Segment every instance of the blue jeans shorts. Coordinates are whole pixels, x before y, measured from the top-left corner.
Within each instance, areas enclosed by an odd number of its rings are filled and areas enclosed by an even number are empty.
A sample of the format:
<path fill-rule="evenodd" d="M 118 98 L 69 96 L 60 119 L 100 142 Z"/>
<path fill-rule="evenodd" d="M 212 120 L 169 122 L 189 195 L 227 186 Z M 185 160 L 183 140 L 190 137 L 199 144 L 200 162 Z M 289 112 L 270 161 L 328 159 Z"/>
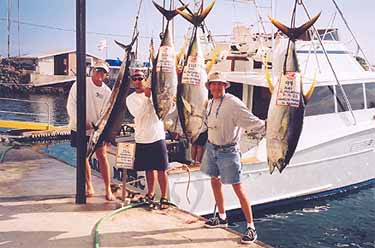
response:
<path fill-rule="evenodd" d="M 220 177 L 222 184 L 236 184 L 240 183 L 241 166 L 240 157 L 240 153 L 238 147 L 234 145 L 229 147 L 219 148 L 211 143 L 207 143 L 206 148 L 201 167 L 201 171 L 206 174 L 212 177 Z"/>

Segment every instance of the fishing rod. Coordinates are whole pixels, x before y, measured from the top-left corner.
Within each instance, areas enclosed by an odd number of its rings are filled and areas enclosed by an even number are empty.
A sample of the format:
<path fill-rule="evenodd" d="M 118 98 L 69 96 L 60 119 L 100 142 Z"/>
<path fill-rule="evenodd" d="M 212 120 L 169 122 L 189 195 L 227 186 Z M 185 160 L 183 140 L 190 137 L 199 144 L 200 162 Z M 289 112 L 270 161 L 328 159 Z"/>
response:
<path fill-rule="evenodd" d="M 143 1 L 144 0 L 140 0 L 139 6 L 138 8 L 137 15 L 135 19 L 135 22 L 133 30 L 132 39 L 134 39 L 138 33 L 138 21 L 141 9 L 141 8 Z M 138 39 L 137 37 L 136 42 L 135 56 L 137 59 L 138 49 Z"/>

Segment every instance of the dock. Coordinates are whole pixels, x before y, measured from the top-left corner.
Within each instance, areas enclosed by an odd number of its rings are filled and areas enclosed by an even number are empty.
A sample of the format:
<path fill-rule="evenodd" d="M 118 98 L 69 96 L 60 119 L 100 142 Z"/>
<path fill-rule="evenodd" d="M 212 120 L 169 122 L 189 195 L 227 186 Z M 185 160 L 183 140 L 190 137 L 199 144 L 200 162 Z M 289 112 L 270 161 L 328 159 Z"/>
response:
<path fill-rule="evenodd" d="M 31 247 L 94 247 L 95 228 L 97 224 L 104 216 L 108 216 L 118 208 L 120 202 L 105 202 L 103 182 L 98 176 L 93 175 L 93 182 L 95 189 L 95 196 L 87 199 L 87 204 L 81 205 L 75 204 L 75 168 L 30 148 L 23 147 L 9 150 L 0 165 L 0 246 L 6 248 Z M 240 244 L 240 234 L 229 229 L 207 229 L 203 227 L 204 219 L 200 217 L 172 207 L 166 210 L 150 210 L 143 208 L 133 208 L 109 217 L 98 226 L 99 239 L 96 247 L 237 247 L 270 247 L 259 241 L 251 245 Z M 0 143 L 0 156 L 3 151 L 8 150 L 6 146 Z"/>

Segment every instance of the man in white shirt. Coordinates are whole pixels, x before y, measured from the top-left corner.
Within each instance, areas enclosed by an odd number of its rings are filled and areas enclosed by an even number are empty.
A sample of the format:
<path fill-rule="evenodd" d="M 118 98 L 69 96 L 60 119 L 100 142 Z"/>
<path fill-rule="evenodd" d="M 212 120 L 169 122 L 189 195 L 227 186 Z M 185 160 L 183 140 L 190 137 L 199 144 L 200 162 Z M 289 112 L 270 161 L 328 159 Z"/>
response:
<path fill-rule="evenodd" d="M 140 69 L 133 69 L 131 79 L 136 91 L 127 97 L 126 102 L 127 107 L 130 113 L 133 115 L 135 124 L 135 134 L 136 148 L 134 165 L 134 169 L 138 171 L 146 170 L 146 180 L 148 192 L 144 199 L 149 205 L 150 209 L 154 207 L 155 184 L 156 174 L 159 182 L 161 192 L 160 207 L 162 209 L 168 208 L 169 204 L 167 198 L 168 181 L 166 171 L 168 167 L 168 155 L 165 140 L 165 135 L 163 123 L 158 117 L 155 112 L 151 97 L 151 90 L 149 86 L 144 86 L 145 82 L 145 77 L 144 72 Z"/>
<path fill-rule="evenodd" d="M 93 130 L 93 125 L 98 121 L 108 102 L 111 92 L 111 91 L 104 81 L 109 71 L 108 65 L 104 62 L 99 62 L 94 65 L 93 73 L 91 78 L 87 78 L 86 83 L 86 130 L 87 142 Z M 104 143 L 96 149 L 95 153 L 98 160 L 99 166 L 105 185 L 106 198 L 109 202 L 115 200 L 110 187 L 110 178 L 111 176 L 109 163 L 107 157 L 107 148 L 105 143 Z M 76 148 L 76 123 L 76 105 L 77 93 L 76 84 L 73 84 L 68 97 L 67 105 L 67 109 L 69 117 L 69 126 L 71 130 L 71 145 Z M 94 190 L 91 177 L 91 168 L 87 159 L 86 160 L 86 196 L 91 198 L 94 194 Z"/>
<path fill-rule="evenodd" d="M 226 227 L 228 223 L 224 207 L 224 198 L 222 190 L 222 184 L 231 184 L 240 202 L 242 210 L 247 221 L 247 229 L 241 239 L 241 243 L 252 243 L 257 239 L 250 202 L 240 179 L 241 169 L 240 154 L 238 144 L 240 137 L 242 128 L 252 132 L 259 132 L 264 134 L 265 130 L 264 122 L 255 116 L 249 111 L 241 100 L 231 94 L 225 93 L 225 89 L 229 87 L 230 83 L 226 81 L 221 72 L 215 72 L 210 75 L 206 86 L 210 91 L 213 97 L 208 104 L 207 113 L 208 141 L 202 163 L 201 171 L 211 177 L 211 184 L 216 202 L 219 212 L 219 216 L 209 219 L 204 225 L 209 228 L 222 227 Z"/>

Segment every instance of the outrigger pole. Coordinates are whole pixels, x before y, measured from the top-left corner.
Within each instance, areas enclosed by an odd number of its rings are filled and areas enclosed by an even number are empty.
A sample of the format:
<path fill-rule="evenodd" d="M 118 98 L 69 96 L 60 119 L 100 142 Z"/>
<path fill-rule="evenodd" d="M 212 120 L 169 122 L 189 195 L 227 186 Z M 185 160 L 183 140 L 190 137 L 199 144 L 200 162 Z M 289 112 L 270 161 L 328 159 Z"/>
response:
<path fill-rule="evenodd" d="M 86 168 L 85 164 L 86 160 L 86 129 L 85 125 L 86 121 L 86 0 L 76 0 L 76 53 L 77 75 L 76 79 L 77 91 L 77 111 L 76 115 L 77 125 L 77 151 L 76 196 L 76 204 L 86 204 L 86 190 L 85 186 L 86 182 Z"/>

